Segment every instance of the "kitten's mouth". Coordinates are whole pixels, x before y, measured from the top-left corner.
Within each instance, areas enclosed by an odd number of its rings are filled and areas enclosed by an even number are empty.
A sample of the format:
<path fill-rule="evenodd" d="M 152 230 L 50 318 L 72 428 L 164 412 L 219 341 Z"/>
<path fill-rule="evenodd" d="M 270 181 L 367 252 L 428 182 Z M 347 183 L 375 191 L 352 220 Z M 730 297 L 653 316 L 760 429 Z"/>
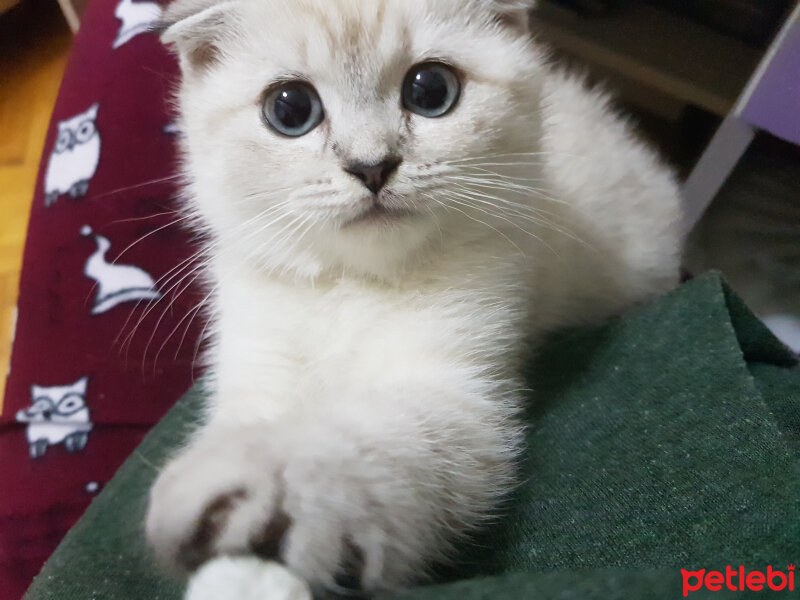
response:
<path fill-rule="evenodd" d="M 349 220 L 344 223 L 344 227 L 365 224 L 371 224 L 381 225 L 390 224 L 402 219 L 412 216 L 414 212 L 406 208 L 397 208 L 391 207 L 379 202 L 375 202 L 365 211 L 356 217 Z"/>

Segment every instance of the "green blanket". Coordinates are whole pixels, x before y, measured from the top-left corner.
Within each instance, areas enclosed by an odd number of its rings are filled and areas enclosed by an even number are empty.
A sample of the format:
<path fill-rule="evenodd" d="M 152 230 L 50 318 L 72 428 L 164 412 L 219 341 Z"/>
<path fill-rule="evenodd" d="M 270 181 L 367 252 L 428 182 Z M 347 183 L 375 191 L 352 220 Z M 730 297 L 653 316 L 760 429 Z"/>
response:
<path fill-rule="evenodd" d="M 800 377 L 792 356 L 727 288 L 718 275 L 710 274 L 599 328 L 567 332 L 554 337 L 531 367 L 530 385 L 535 389 L 528 414 L 530 424 L 524 482 L 508 505 L 503 522 L 465 550 L 457 571 L 440 574 L 448 583 L 418 588 L 394 597 L 419 599 L 682 598 L 684 570 L 740 568 L 765 572 L 768 565 L 787 573 L 787 565 L 800 559 Z M 184 585 L 159 575 L 144 545 L 141 533 L 147 490 L 166 456 L 181 443 L 196 421 L 203 393 L 197 388 L 189 392 L 145 440 L 61 544 L 30 588 L 26 600 L 178 600 Z M 717 598 L 721 593 L 704 590 L 688 593 L 691 598 Z M 746 592 L 722 592 L 722 598 L 746 596 Z"/>

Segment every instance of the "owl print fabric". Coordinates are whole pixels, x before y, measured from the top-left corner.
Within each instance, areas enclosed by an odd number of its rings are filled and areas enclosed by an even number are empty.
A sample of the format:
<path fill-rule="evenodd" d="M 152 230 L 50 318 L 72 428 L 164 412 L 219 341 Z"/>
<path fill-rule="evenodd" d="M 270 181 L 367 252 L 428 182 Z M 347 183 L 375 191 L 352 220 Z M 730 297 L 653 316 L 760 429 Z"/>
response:
<path fill-rule="evenodd" d="M 88 440 L 88 435 L 92 428 L 90 414 L 86 404 L 87 377 L 83 377 L 72 385 L 44 387 L 35 385 L 31 386 L 31 406 L 17 412 L 16 421 L 26 424 L 26 436 L 29 446 L 31 458 L 39 458 L 44 456 L 49 446 L 63 444 L 68 452 L 76 452 L 84 449 Z"/>
<path fill-rule="evenodd" d="M 192 368 L 203 324 L 198 306 L 205 296 L 193 287 L 192 247 L 175 211 L 175 127 L 168 100 L 177 78 L 177 68 L 153 35 L 147 33 L 161 15 L 162 5 L 143 0 L 91 0 L 76 40 L 52 118 L 33 201 L 19 295 L 16 333 L 0 424 L 0 600 L 18 600 L 56 545 L 149 429 L 188 388 L 198 373 Z"/>
<path fill-rule="evenodd" d="M 87 110 L 73 117 L 59 122 L 57 138 L 50 156 L 45 174 L 45 201 L 48 206 L 54 203 L 60 195 L 67 194 L 73 198 L 77 198 L 87 195 L 89 184 L 97 169 L 100 155 L 101 142 L 96 122 L 99 105 L 95 103 Z"/>

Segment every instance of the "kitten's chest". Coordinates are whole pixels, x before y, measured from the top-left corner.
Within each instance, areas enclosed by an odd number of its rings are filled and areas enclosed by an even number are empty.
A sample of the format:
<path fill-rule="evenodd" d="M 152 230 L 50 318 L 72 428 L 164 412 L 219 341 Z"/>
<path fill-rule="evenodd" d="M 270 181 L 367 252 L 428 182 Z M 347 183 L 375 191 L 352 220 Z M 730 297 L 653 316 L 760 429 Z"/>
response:
<path fill-rule="evenodd" d="M 345 283 L 322 288 L 300 287 L 276 284 L 263 285 L 242 282 L 222 291 L 219 300 L 220 316 L 218 324 L 217 368 L 222 383 L 240 380 L 250 384 L 297 389 L 301 386 L 307 395 L 326 389 L 362 385 L 365 380 L 373 385 L 405 380 L 424 370 L 466 362 L 491 362 L 508 346 L 510 336 L 519 331 L 512 303 L 484 297 L 478 291 L 373 288 Z"/>
<path fill-rule="evenodd" d="M 435 323 L 442 325 L 446 313 L 442 306 L 414 291 L 375 289 L 343 283 L 320 288 L 285 285 L 243 285 L 228 291 L 220 298 L 220 315 L 219 330 L 222 344 L 227 342 L 255 350 L 264 349 L 310 363 L 330 360 L 338 356 L 353 356 L 379 344 L 387 353 L 393 347 L 426 331 L 432 333 L 431 326 Z"/>

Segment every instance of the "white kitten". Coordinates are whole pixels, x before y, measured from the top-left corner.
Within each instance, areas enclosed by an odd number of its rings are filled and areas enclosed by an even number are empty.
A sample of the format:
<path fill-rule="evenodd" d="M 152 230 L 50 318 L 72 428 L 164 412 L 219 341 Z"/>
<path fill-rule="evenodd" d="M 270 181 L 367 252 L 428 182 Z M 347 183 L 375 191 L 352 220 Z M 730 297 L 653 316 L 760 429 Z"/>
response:
<path fill-rule="evenodd" d="M 528 40 L 523 3 L 485 0 L 235 0 L 221 4 L 208 0 L 180 0 L 169 9 L 165 40 L 177 47 L 184 76 L 179 94 L 190 207 L 210 236 L 208 274 L 213 286 L 213 392 L 206 425 L 165 470 L 153 489 L 146 533 L 160 558 L 191 571 L 212 556 L 251 552 L 280 560 L 320 591 L 345 581 L 371 590 L 407 584 L 450 553 L 455 542 L 491 516 L 510 486 L 521 441 L 519 364 L 526 340 L 558 326 L 583 323 L 613 314 L 676 284 L 679 253 L 679 202 L 673 177 L 610 111 L 605 98 L 546 68 L 540 51 Z"/>
<path fill-rule="evenodd" d="M 186 592 L 185 600 L 311 600 L 312 595 L 305 582 L 299 579 L 281 565 L 251 557 L 236 556 L 216 558 L 205 563 L 193 576 Z"/>

